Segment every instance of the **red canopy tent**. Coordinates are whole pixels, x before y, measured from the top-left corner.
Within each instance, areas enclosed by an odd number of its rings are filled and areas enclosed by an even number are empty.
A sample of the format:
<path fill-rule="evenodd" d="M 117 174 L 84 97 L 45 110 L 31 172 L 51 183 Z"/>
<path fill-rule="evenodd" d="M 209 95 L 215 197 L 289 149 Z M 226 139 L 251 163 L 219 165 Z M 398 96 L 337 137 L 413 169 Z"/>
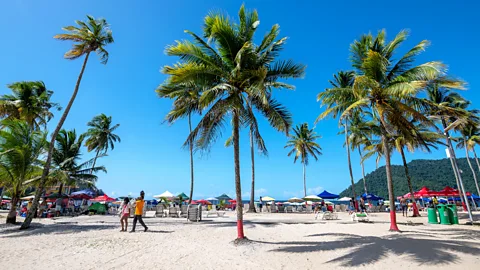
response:
<path fill-rule="evenodd" d="M 236 200 L 233 199 L 228 201 L 229 202 L 232 204 L 236 204 Z"/>
<path fill-rule="evenodd" d="M 211 205 L 212 203 L 204 199 L 199 200 L 195 201 L 200 204 L 207 205 Z"/>
<path fill-rule="evenodd" d="M 102 195 L 90 200 L 90 201 L 97 202 L 107 202 L 116 201 L 115 199 L 110 197 L 107 195 Z"/>

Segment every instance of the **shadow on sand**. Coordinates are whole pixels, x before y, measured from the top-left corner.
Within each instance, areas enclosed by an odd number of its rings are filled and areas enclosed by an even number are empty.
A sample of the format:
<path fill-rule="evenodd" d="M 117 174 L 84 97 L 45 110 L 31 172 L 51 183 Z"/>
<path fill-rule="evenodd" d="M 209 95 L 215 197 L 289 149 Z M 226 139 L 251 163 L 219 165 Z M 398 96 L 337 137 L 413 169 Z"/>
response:
<path fill-rule="evenodd" d="M 335 236 L 340 238 L 334 241 L 305 241 L 283 242 L 266 242 L 256 241 L 259 243 L 279 245 L 281 246 L 270 251 L 275 252 L 302 253 L 325 251 L 348 250 L 347 254 L 327 261 L 327 263 L 338 263 L 344 267 L 353 267 L 361 265 L 370 264 L 386 259 L 388 254 L 394 254 L 397 256 L 408 256 L 408 260 L 413 260 L 419 264 L 434 265 L 442 265 L 453 264 L 459 262 L 459 258 L 456 252 L 468 254 L 476 256 L 480 256 L 480 247 L 477 243 L 463 241 L 432 239 L 418 239 L 412 238 L 413 234 L 404 233 L 402 234 L 394 234 L 380 237 L 338 233 L 334 234 L 329 233 L 327 234 L 320 234 L 310 235 L 307 237 L 328 237 Z M 415 236 L 421 235 L 431 237 L 431 235 L 419 233 Z"/>

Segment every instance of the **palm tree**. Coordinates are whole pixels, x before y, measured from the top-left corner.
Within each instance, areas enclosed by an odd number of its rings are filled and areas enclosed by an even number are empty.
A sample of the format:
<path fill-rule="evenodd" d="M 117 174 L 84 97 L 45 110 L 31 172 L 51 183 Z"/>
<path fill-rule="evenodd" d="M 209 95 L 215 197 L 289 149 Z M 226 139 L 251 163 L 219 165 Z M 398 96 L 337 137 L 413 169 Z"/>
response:
<path fill-rule="evenodd" d="M 182 84 L 172 86 L 162 85 L 156 89 L 156 91 L 159 97 L 174 99 L 173 108 L 167 115 L 165 120 L 169 123 L 174 123 L 178 118 L 188 117 L 189 131 L 189 135 L 192 131 L 191 115 L 195 113 L 201 114 L 201 109 L 199 101 L 201 91 L 200 93 L 199 88 L 192 85 L 190 87 Z M 193 199 L 194 181 L 194 169 L 193 148 L 194 144 L 191 140 L 189 144 L 190 160 L 190 171 L 191 177 L 189 203 L 191 203 Z"/>
<path fill-rule="evenodd" d="M 296 126 L 293 130 L 294 134 L 290 136 L 290 139 L 285 146 L 285 148 L 292 148 L 288 154 L 289 157 L 295 152 L 294 161 L 295 164 L 298 158 L 300 158 L 303 165 L 303 167 L 304 196 L 307 196 L 306 185 L 306 167 L 309 162 L 309 156 L 312 156 L 315 160 L 319 160 L 318 159 L 317 155 L 321 155 L 321 147 L 316 141 L 322 137 L 317 135 L 313 128 L 310 130 L 307 123 L 305 123 Z"/>
<path fill-rule="evenodd" d="M 67 130 L 62 129 L 57 136 L 56 143 L 52 158 L 53 170 L 50 177 L 58 183 L 60 181 L 59 194 L 62 194 L 63 184 L 80 185 L 84 184 L 93 185 L 97 179 L 97 175 L 92 174 L 101 171 L 106 172 L 105 167 L 101 166 L 97 167 L 90 165 L 96 162 L 97 156 L 84 162 L 79 164 L 81 157 L 81 148 L 85 135 L 82 135 L 78 137 L 75 130 L 65 131 Z"/>
<path fill-rule="evenodd" d="M 166 48 L 167 55 L 180 57 L 184 62 L 164 67 L 163 72 L 169 76 L 164 85 L 174 85 L 181 84 L 202 86 L 202 92 L 199 100 L 202 111 L 206 111 L 196 127 L 192 131 L 186 141 L 186 145 L 193 143 L 199 149 L 208 149 L 221 134 L 221 130 L 227 121 L 227 117 L 231 116 L 234 159 L 236 200 L 242 202 L 241 189 L 239 151 L 240 131 L 241 126 L 251 126 L 254 120 L 247 107 L 247 100 L 253 108 L 265 116 L 273 127 L 279 131 L 287 133 L 291 123 L 291 117 L 287 110 L 273 98 L 272 90 L 276 88 L 294 88 L 288 84 L 277 81 L 281 79 L 296 78 L 303 76 L 305 67 L 290 60 L 282 61 L 275 61 L 284 44 L 285 38 L 276 41 L 280 28 L 276 24 L 257 47 L 253 42 L 253 37 L 259 23 L 257 11 L 248 11 L 242 6 L 239 12 L 239 23 L 234 23 L 229 17 L 219 13 L 213 12 L 206 16 L 204 22 L 204 36 L 207 41 L 192 32 L 186 31 L 193 37 L 194 42 L 184 40 Z M 237 225 L 238 239 L 244 239 L 242 204 L 237 204 Z"/>
<path fill-rule="evenodd" d="M 463 137 L 458 138 L 458 141 L 457 148 L 463 148 L 467 146 L 468 150 L 473 152 L 476 163 L 479 170 L 480 172 L 480 164 L 478 158 L 476 154 L 475 147 L 476 146 L 480 143 L 480 130 L 478 126 L 472 125 L 470 125 L 461 131 L 464 133 L 466 138 L 466 140 L 463 139 Z"/>
<path fill-rule="evenodd" d="M 50 101 L 53 91 L 47 89 L 45 85 L 42 81 L 24 81 L 13 83 L 7 86 L 11 89 L 12 94 L 5 94 L 0 97 L 0 117 L 6 119 L 20 119 L 24 120 L 32 127 L 39 130 L 41 126 L 45 127 L 47 123 L 53 116 L 51 109 L 61 109 L 57 103 L 53 103 Z"/>
<path fill-rule="evenodd" d="M 0 181 L 3 186 L 8 188 L 11 195 L 11 207 L 5 222 L 14 224 L 16 221 L 16 206 L 21 196 L 26 188 L 32 186 L 32 182 L 37 181 L 41 173 L 41 155 L 45 152 L 46 142 L 46 133 L 33 129 L 26 121 L 20 120 L 4 120 L 2 123 L 5 129 L 0 130 Z"/>
<path fill-rule="evenodd" d="M 476 142 L 474 137 L 476 133 L 478 133 L 477 123 L 474 124 L 470 123 L 461 127 L 459 131 L 460 131 L 461 135 L 462 135 L 457 144 L 457 148 L 464 148 L 465 150 L 466 158 L 473 175 L 474 180 L 477 191 L 477 194 L 480 194 L 480 190 L 477 178 L 477 174 L 474 169 L 471 163 L 470 159 L 469 152 L 473 150 Z"/>
<path fill-rule="evenodd" d="M 357 74 L 355 78 L 352 91 L 356 101 L 343 111 L 341 118 L 347 117 L 357 111 L 371 111 L 373 118 L 380 128 L 386 166 L 386 171 L 389 194 L 390 205 L 394 205 L 395 198 L 394 194 L 390 158 L 390 150 L 388 146 L 388 134 L 395 130 L 403 134 L 407 137 L 411 137 L 410 131 L 412 127 L 407 118 L 413 118 L 423 123 L 430 120 L 419 111 L 423 103 L 415 96 L 425 88 L 430 81 L 435 79 L 444 73 L 445 67 L 441 62 L 428 62 L 417 66 L 413 65 L 416 55 L 425 50 L 429 42 L 425 40 L 416 45 L 396 61 L 393 58 L 395 51 L 407 38 L 408 31 L 401 31 L 391 42 L 386 42 L 386 35 L 384 29 L 375 36 L 371 34 L 364 35 L 351 45 L 351 60 Z M 337 100 L 333 108 L 337 107 L 344 108 L 345 89 L 331 88 L 322 96 L 329 101 Z M 390 217 L 391 221 L 390 230 L 397 231 L 395 208 L 391 207 Z"/>
<path fill-rule="evenodd" d="M 71 97 L 53 133 L 49 146 L 48 154 L 40 182 L 31 208 L 24 222 L 20 229 L 28 229 L 38 205 L 38 202 L 45 186 L 50 169 L 55 140 L 66 119 L 75 99 L 77 95 L 90 53 L 95 52 L 99 55 L 102 64 L 106 64 L 108 60 L 109 55 L 105 48 L 106 45 L 114 42 L 111 31 L 108 24 L 105 19 L 95 19 L 94 17 L 87 15 L 87 22 L 80 21 L 76 21 L 77 26 L 69 26 L 62 28 L 69 33 L 55 35 L 54 39 L 73 41 L 74 43 L 72 49 L 66 52 L 64 56 L 66 59 L 73 60 L 85 56 L 81 70 Z"/>
<path fill-rule="evenodd" d="M 85 143 L 89 152 L 96 151 L 95 159 L 93 160 L 92 171 L 95 166 L 98 156 L 99 158 L 100 153 L 105 154 L 107 153 L 109 149 L 113 150 L 116 142 L 122 142 L 119 136 L 113 133 L 121 124 L 116 124 L 112 126 L 112 117 L 106 115 L 102 113 L 102 114 L 96 116 L 87 124 L 90 128 L 87 130 L 86 135 L 88 137 Z"/>
<path fill-rule="evenodd" d="M 460 191 L 462 204 L 467 211 L 472 222 L 473 222 L 473 218 L 466 197 L 461 174 L 457 164 L 456 155 L 450 137 L 449 130 L 453 127 L 449 124 L 453 124 L 458 119 L 465 119 L 468 115 L 464 108 L 468 106 L 467 101 L 457 93 L 450 90 L 457 89 L 461 90 L 465 89 L 465 83 L 458 80 L 445 77 L 441 77 L 433 81 L 427 87 L 427 97 L 424 101 L 429 105 L 429 109 L 428 113 L 431 118 L 438 120 L 441 124 L 442 130 L 439 130 L 439 134 L 444 134 L 449 155 L 459 191 Z"/>

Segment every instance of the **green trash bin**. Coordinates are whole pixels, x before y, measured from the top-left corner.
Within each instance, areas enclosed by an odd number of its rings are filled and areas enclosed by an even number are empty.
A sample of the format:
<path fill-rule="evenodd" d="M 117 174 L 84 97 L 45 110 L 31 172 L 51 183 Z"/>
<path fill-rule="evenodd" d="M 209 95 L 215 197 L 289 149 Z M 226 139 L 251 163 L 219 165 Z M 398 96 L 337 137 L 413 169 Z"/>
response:
<path fill-rule="evenodd" d="M 457 212 L 457 208 L 455 204 L 448 204 L 447 207 L 448 207 L 450 223 L 453 224 L 459 224 L 458 216 Z"/>
<path fill-rule="evenodd" d="M 447 206 L 443 204 L 439 204 L 438 206 L 437 204 L 438 213 L 439 211 L 440 224 L 445 225 L 451 225 L 449 218 L 448 209 L 447 211 Z"/>
<path fill-rule="evenodd" d="M 437 224 L 439 223 L 438 220 L 436 209 L 432 207 L 429 207 L 427 211 L 428 215 L 428 223 L 433 224 Z"/>

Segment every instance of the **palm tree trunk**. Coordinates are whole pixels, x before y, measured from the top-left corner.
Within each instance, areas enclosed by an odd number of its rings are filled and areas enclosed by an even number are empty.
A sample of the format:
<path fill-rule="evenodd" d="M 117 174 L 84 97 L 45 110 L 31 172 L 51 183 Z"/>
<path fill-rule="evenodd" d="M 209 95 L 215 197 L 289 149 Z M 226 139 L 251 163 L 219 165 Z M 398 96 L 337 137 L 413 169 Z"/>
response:
<path fill-rule="evenodd" d="M 239 131 L 240 127 L 238 111 L 234 110 L 233 115 L 233 133 L 234 155 L 235 181 L 236 195 L 236 203 L 237 225 L 237 239 L 244 239 L 245 237 L 243 227 L 243 209 L 241 188 L 240 169 L 240 163 L 239 142 L 240 138 Z"/>
<path fill-rule="evenodd" d="M 464 207 L 467 211 L 469 216 L 470 222 L 473 223 L 473 218 L 471 212 L 470 206 L 468 202 L 468 200 L 466 196 L 461 174 L 458 165 L 456 158 L 456 155 L 451 142 L 448 131 L 446 131 L 447 125 L 446 121 L 442 118 L 442 123 L 444 134 L 446 138 L 446 142 L 448 147 L 448 151 L 450 155 L 452 162 L 454 166 L 454 172 L 457 176 L 459 184 L 458 188 L 460 197 L 463 197 L 462 203 Z"/>
<path fill-rule="evenodd" d="M 304 190 L 304 197 L 308 196 L 307 195 L 306 186 L 306 165 L 307 164 L 303 163 L 303 174 Z"/>
<path fill-rule="evenodd" d="M 384 150 L 385 162 L 386 172 L 387 178 L 387 182 L 389 198 L 390 206 L 389 205 L 390 211 L 390 220 L 391 222 L 390 227 L 390 231 L 399 231 L 396 221 L 395 202 L 393 182 L 392 176 L 391 169 L 390 150 L 388 144 L 385 130 L 382 130 L 382 142 Z"/>
<path fill-rule="evenodd" d="M 189 204 L 191 204 L 193 195 L 194 183 L 194 168 L 193 149 L 193 137 L 192 139 L 191 137 L 189 146 L 190 154 L 190 164 L 191 178 L 191 182 L 189 198 Z M 191 114 L 188 115 L 189 130 L 190 134 L 192 133 L 191 116 Z"/>
<path fill-rule="evenodd" d="M 6 219 L 6 223 L 11 224 L 15 224 L 16 222 L 16 218 L 17 212 L 16 212 L 18 200 L 18 196 L 12 196 L 11 201 L 11 207 Z"/>
<path fill-rule="evenodd" d="M 402 146 L 399 150 L 402 157 L 403 164 L 405 171 L 406 176 L 409 189 L 410 195 L 412 201 L 413 211 L 413 217 L 417 217 L 420 216 L 419 210 L 418 210 L 414 196 L 414 193 L 411 181 L 411 178 L 409 174 L 408 167 L 405 156 L 404 151 Z"/>
<path fill-rule="evenodd" d="M 255 213 L 256 211 L 254 202 L 255 194 L 255 156 L 254 151 L 253 132 L 251 128 L 250 131 L 250 142 L 251 162 L 251 169 L 252 175 L 251 188 L 250 201 L 249 206 L 249 210 L 247 211 Z"/>
<path fill-rule="evenodd" d="M 350 154 L 350 148 L 348 138 L 348 132 L 347 119 L 345 119 L 345 125 L 344 123 L 345 133 L 345 146 L 347 150 L 347 155 L 349 171 L 350 175 L 352 192 L 354 200 L 355 205 L 355 209 L 359 210 L 358 209 L 358 203 L 357 203 L 355 190 L 353 174 L 352 169 Z"/>
<path fill-rule="evenodd" d="M 87 64 L 90 52 L 87 52 L 79 75 L 73 92 L 68 104 L 67 105 L 52 135 L 49 147 L 47 158 L 40 181 L 37 189 L 35 195 L 32 205 L 20 229 L 25 229 L 29 228 L 32 220 L 37 209 L 40 197 L 45 187 L 51 164 L 53 150 L 54 148 L 55 140 L 67 117 L 70 110 L 77 95 L 83 75 L 85 69 Z"/>
<path fill-rule="evenodd" d="M 473 147 L 472 150 L 474 154 L 474 157 L 476 161 L 477 166 L 478 168 L 480 173 L 480 164 L 478 158 L 476 154 L 475 147 Z"/>
<path fill-rule="evenodd" d="M 92 164 L 91 172 L 89 173 L 93 174 L 93 170 L 95 167 L 97 159 L 99 155 L 100 149 L 97 149 L 95 158 L 94 159 L 93 166 Z"/>
<path fill-rule="evenodd" d="M 61 182 L 59 187 L 58 194 L 61 195 L 63 190 L 64 183 L 62 182 Z"/>
<path fill-rule="evenodd" d="M 358 147 L 358 149 L 361 161 L 362 173 L 364 188 L 365 195 L 366 194 L 368 194 L 366 182 L 365 173 L 364 165 L 363 161 L 363 157 L 360 147 Z"/>
<path fill-rule="evenodd" d="M 468 148 L 466 143 L 464 145 L 467 161 L 468 164 L 472 172 L 473 176 L 477 191 L 477 194 L 480 194 L 480 190 L 477 179 L 476 173 L 472 165 L 470 160 Z M 466 137 L 463 134 L 463 139 L 465 143 L 466 141 Z"/>

